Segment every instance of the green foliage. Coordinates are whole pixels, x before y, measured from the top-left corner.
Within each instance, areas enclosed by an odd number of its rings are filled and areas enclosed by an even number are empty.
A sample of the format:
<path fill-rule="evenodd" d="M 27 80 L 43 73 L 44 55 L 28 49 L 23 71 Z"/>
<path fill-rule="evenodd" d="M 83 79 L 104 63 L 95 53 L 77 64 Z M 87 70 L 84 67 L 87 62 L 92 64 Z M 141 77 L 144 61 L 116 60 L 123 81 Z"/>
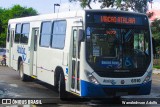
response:
<path fill-rule="evenodd" d="M 16 5 L 11 8 L 7 9 L 0 8 L 0 47 L 5 47 L 6 36 L 7 32 L 8 20 L 10 19 L 23 17 L 37 15 L 37 11 L 32 8 L 22 7 L 20 5 Z"/>
<path fill-rule="evenodd" d="M 101 5 L 100 8 L 103 9 L 101 8 L 115 7 L 120 10 L 123 10 L 128 11 L 130 9 L 136 12 L 145 13 L 146 13 L 147 9 L 147 0 L 68 0 L 71 2 L 75 1 L 74 2 L 80 1 L 79 2 L 81 3 L 81 7 L 83 8 L 90 7 L 88 8 L 92 9 L 90 5 L 91 2 L 96 2 L 94 3 L 98 2 L 102 4 Z"/>
<path fill-rule="evenodd" d="M 10 15 L 15 18 L 23 17 L 30 16 L 37 15 L 36 9 L 35 11 L 33 8 L 21 7 L 20 5 L 16 5 L 12 8 L 11 9 Z"/>
<path fill-rule="evenodd" d="M 130 9 L 136 12 L 145 13 L 146 13 L 147 9 L 147 0 L 116 0 L 116 5 L 118 9 L 119 7 L 119 9 L 128 11 Z"/>
<path fill-rule="evenodd" d="M 94 2 L 98 0 L 70 0 L 68 1 L 71 2 L 75 2 L 79 1 L 82 8 L 84 8 L 89 7 L 87 8 L 92 9 L 90 5 L 91 2 L 94 1 Z"/>
<path fill-rule="evenodd" d="M 1 33 L 0 36 L 0 47 L 5 47 L 6 35 L 5 33 Z"/>
<path fill-rule="evenodd" d="M 80 0 L 82 1 L 80 5 L 81 5 L 82 8 L 85 8 L 88 2 L 88 0 Z"/>
<path fill-rule="evenodd" d="M 153 38 L 155 39 L 155 43 L 156 49 L 160 48 L 160 20 L 157 19 L 152 22 L 152 27 L 151 27 Z"/>
<path fill-rule="evenodd" d="M 153 68 L 160 69 L 160 66 L 159 65 L 155 65 L 154 67 L 153 65 Z"/>

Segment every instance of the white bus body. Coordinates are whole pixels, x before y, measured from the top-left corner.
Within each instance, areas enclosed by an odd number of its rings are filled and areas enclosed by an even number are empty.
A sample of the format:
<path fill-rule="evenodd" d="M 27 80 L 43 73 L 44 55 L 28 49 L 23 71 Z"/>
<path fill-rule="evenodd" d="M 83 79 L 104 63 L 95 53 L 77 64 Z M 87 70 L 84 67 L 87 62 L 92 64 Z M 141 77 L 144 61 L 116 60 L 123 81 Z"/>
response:
<path fill-rule="evenodd" d="M 14 19 L 10 19 L 8 23 L 8 36 L 6 46 L 7 51 L 6 55 L 7 65 L 20 72 L 20 76 L 22 80 L 26 80 L 30 77 L 35 78 L 42 81 L 54 86 L 58 86 L 62 92 L 61 95 L 64 92 L 63 87 L 67 91 L 82 97 L 95 97 L 116 96 L 140 94 L 144 95 L 150 93 L 151 82 L 152 64 L 151 55 L 152 48 L 150 48 L 150 61 L 147 67 L 142 76 L 126 77 L 108 77 L 102 76 L 96 72 L 90 65 L 87 60 L 86 51 L 89 50 L 86 46 L 85 36 L 82 38 L 80 42 L 78 42 L 79 38 L 83 35 L 87 35 L 87 31 L 85 31 L 87 26 L 87 11 L 79 11 L 75 12 L 70 12 L 50 14 L 34 16 Z M 118 70 L 114 72 L 128 72 L 130 71 L 124 70 Z M 95 12 L 102 12 L 107 14 L 108 11 L 98 10 Z M 113 61 L 108 62 L 102 60 L 104 65 Z M 151 36 L 150 29 L 148 29 L 149 35 L 149 39 Z M 151 40 L 150 38 L 149 43 L 148 47 L 151 47 Z M 95 50 L 95 54 L 98 56 L 99 52 Z M 82 29 L 86 34 L 81 34 Z M 112 21 L 112 18 L 107 20 Z M 147 91 L 142 90 L 147 88 Z M 57 83 L 60 81 L 61 85 Z M 108 19 L 103 20 L 104 22 Z M 132 90 L 131 92 L 128 90 Z M 112 91 L 114 91 L 112 95 Z"/>

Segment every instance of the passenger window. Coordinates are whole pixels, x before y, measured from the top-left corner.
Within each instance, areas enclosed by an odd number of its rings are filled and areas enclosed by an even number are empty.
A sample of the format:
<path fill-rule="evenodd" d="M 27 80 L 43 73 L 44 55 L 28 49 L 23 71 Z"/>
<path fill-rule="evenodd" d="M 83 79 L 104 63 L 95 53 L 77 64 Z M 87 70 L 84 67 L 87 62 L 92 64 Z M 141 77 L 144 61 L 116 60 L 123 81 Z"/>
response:
<path fill-rule="evenodd" d="M 65 41 L 66 29 L 66 21 L 56 21 L 55 23 L 54 21 L 53 30 L 53 34 L 52 32 L 53 37 L 52 38 L 52 42 L 51 47 L 55 48 L 59 48 L 60 49 L 64 48 Z"/>
<path fill-rule="evenodd" d="M 21 34 L 21 24 L 17 24 L 16 27 L 15 38 L 14 42 L 15 40 L 15 43 L 19 43 Z"/>
<path fill-rule="evenodd" d="M 42 22 L 41 33 L 40 46 L 45 47 L 49 47 L 50 43 L 51 31 L 51 25 L 52 25 L 50 21 L 46 21 L 48 22 Z"/>
<path fill-rule="evenodd" d="M 26 24 L 22 24 L 22 32 L 21 39 L 21 43 L 23 43 L 27 44 L 28 42 L 29 34 L 30 24 L 28 23 L 24 23 Z"/>

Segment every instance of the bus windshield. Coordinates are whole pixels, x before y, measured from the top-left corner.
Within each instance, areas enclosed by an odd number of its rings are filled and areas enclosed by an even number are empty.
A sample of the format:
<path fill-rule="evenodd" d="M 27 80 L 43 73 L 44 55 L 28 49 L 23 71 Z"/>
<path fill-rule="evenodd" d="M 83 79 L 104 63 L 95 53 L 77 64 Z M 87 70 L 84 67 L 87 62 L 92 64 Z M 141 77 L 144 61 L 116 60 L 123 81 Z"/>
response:
<path fill-rule="evenodd" d="M 137 24 L 137 27 L 133 25 L 128 25 L 108 24 L 100 22 L 99 24 L 95 23 L 88 23 L 86 27 L 86 41 L 87 61 L 90 65 L 95 71 L 100 71 L 100 69 L 104 70 L 111 69 L 115 71 L 113 72 L 120 70 L 136 70 L 134 69 L 140 70 L 144 69 L 146 70 L 149 64 L 151 59 L 150 58 L 150 35 L 149 28 L 147 27 L 139 27 Z"/>

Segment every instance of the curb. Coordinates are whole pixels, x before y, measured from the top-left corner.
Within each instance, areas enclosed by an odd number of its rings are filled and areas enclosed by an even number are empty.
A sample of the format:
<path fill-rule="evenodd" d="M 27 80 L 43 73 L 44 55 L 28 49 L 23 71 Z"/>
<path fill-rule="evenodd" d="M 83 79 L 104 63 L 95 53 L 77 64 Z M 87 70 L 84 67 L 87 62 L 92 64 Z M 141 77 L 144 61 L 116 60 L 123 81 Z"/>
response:
<path fill-rule="evenodd" d="M 153 69 L 153 74 L 160 74 L 160 70 L 159 69 L 155 69 L 154 71 Z"/>

